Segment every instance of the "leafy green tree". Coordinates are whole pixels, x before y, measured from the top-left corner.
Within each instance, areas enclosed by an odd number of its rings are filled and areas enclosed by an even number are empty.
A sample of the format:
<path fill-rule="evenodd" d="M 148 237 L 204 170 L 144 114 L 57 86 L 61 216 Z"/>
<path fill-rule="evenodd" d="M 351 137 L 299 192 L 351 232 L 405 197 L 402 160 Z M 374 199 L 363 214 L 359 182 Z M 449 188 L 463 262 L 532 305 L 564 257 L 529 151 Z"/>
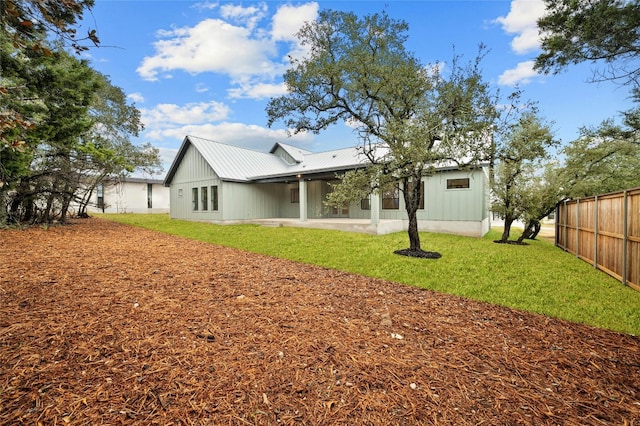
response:
<path fill-rule="evenodd" d="M 133 105 L 128 103 L 125 94 L 120 87 L 113 86 L 107 76 L 95 72 L 95 76 L 98 81 L 98 88 L 93 97 L 89 111 L 93 124 L 89 132 L 85 135 L 79 148 L 79 159 L 85 162 L 81 166 L 83 183 L 79 188 L 79 192 L 76 197 L 78 201 L 78 216 L 87 216 L 87 209 L 92 195 L 97 185 L 108 179 L 123 177 L 137 170 L 147 174 L 155 174 L 160 172 L 162 168 L 157 148 L 147 144 L 140 146 L 133 145 L 130 141 L 131 136 L 137 136 L 144 126 L 140 120 L 140 111 Z"/>
<path fill-rule="evenodd" d="M 522 214 L 521 218 L 525 225 L 523 232 L 516 242 L 520 243 L 525 239 L 535 239 L 541 229 L 541 221 L 555 211 L 557 203 L 566 198 L 563 182 L 561 178 L 560 167 L 554 162 L 549 162 L 544 165 L 544 173 L 541 175 L 533 173 L 527 181 L 523 182 L 524 189 L 521 200 Z"/>
<path fill-rule="evenodd" d="M 596 80 L 606 79 L 615 80 L 625 84 L 637 84 L 640 77 L 640 67 L 638 61 L 640 50 L 640 2 L 636 0 L 545 0 L 547 14 L 538 20 L 538 25 L 542 39 L 542 52 L 536 59 L 535 68 L 546 73 L 557 73 L 570 65 L 584 62 L 603 63 L 606 67 L 597 72 Z"/>
<path fill-rule="evenodd" d="M 16 65 L 19 61 L 17 55 L 27 54 L 32 57 L 40 55 L 51 56 L 51 51 L 46 40 L 48 35 L 56 34 L 59 40 L 79 52 L 88 49 L 84 42 L 89 41 L 96 46 L 100 43 L 95 30 L 90 30 L 85 37 L 78 37 L 76 28 L 84 13 L 93 6 L 95 0 L 0 0 L 0 55 L 4 57 L 2 67 L 3 73 L 0 77 L 0 105 L 3 109 L 0 119 L 0 153 L 5 150 L 21 150 L 25 142 L 22 138 L 24 132 L 32 127 L 32 123 L 15 109 L 11 108 L 11 104 L 22 98 L 23 86 L 13 84 L 5 73 L 8 65 Z M 13 52 L 14 60 L 9 57 L 8 52 Z"/>
<path fill-rule="evenodd" d="M 536 215 L 531 208 L 541 205 L 534 189 L 541 184 L 535 178 L 535 174 L 541 168 L 542 162 L 548 155 L 548 149 L 557 145 L 549 126 L 543 122 L 535 110 L 523 113 L 515 124 L 504 131 L 502 143 L 496 154 L 498 165 L 492 185 L 493 195 L 492 210 L 504 217 L 504 228 L 501 238 L 498 242 L 504 243 L 508 242 L 513 222 L 524 217 L 528 210 L 529 216 L 525 219 L 530 220 Z"/>
<path fill-rule="evenodd" d="M 143 167 L 152 172 L 160 168 L 157 149 L 145 145 L 140 147 L 132 145 L 128 137 L 137 135 L 142 128 L 139 111 L 127 102 L 122 90 L 112 85 L 108 78 L 93 70 L 86 61 L 82 61 L 61 49 L 48 56 L 35 53 L 30 57 L 21 52 L 9 56 L 15 59 L 10 77 L 14 84 L 23 86 L 21 100 L 13 103 L 12 107 L 33 124 L 22 136 L 25 142 L 20 149 L 0 151 L 2 160 L 1 175 L 5 190 L 0 190 L 0 202 L 4 208 L 1 224 L 7 221 L 40 221 L 65 220 L 71 204 L 80 203 L 80 211 L 85 211 L 91 192 L 99 180 L 112 176 L 123 176 Z"/>
<path fill-rule="evenodd" d="M 79 24 L 84 12 L 91 9 L 94 4 L 94 0 L 0 0 L 0 31 L 11 34 L 13 43 L 17 48 L 38 51 L 47 55 L 52 53 L 42 39 L 42 34 L 47 33 L 57 35 L 59 39 L 68 44 L 78 52 L 88 49 L 84 42 L 88 41 L 97 46 L 99 41 L 95 30 L 89 30 L 85 36 L 78 36 L 76 28 Z"/>
<path fill-rule="evenodd" d="M 11 214 L 25 221 L 40 220 L 49 222 L 59 215 L 64 220 L 79 180 L 75 166 L 77 147 L 82 137 L 91 127 L 93 123 L 88 114 L 90 102 L 98 86 L 93 71 L 85 61 L 81 61 L 61 50 L 49 56 L 38 58 L 40 66 L 31 68 L 29 83 L 35 95 L 30 101 L 39 108 L 33 111 L 26 111 L 35 125 L 34 129 L 28 134 L 27 145 L 32 148 L 33 155 L 30 166 L 30 174 L 22 178 L 15 196 L 11 204 Z M 39 217 L 32 217 L 37 209 Z"/>
<path fill-rule="evenodd" d="M 630 131 L 615 124 L 611 120 L 607 120 L 595 128 L 584 127 L 580 131 L 580 137 L 564 148 L 563 152 L 566 158 L 562 172 L 568 196 L 576 198 L 612 192 L 640 186 L 640 146 L 635 139 L 629 137 Z"/>
<path fill-rule="evenodd" d="M 426 67 L 411 53 L 405 49 L 407 23 L 389 18 L 385 13 L 358 18 L 354 13 L 323 11 L 316 22 L 306 24 L 298 34 L 301 43 L 308 48 L 308 55 L 301 59 L 294 59 L 284 77 L 289 94 L 271 99 L 267 108 L 269 126 L 281 118 L 294 133 L 306 131 L 317 133 L 338 122 L 345 122 L 355 128 L 360 140 L 359 151 L 370 167 L 345 174 L 328 198 L 329 205 L 341 205 L 363 198 L 373 191 L 382 191 L 391 184 L 399 183 L 409 220 L 408 231 L 410 246 L 407 252 L 412 255 L 439 257 L 437 253 L 422 251 L 418 232 L 416 212 L 421 198 L 421 179 L 437 162 L 449 159 L 471 163 L 486 153 L 491 126 L 495 118 L 495 100 L 486 82 L 482 81 L 479 65 L 481 57 L 467 66 L 461 66 L 456 56 L 447 77 L 437 66 Z"/>
<path fill-rule="evenodd" d="M 594 69 L 594 82 L 608 80 L 630 87 L 631 97 L 637 104 L 640 100 L 640 3 L 640 0 L 545 0 L 547 14 L 537 21 L 542 39 L 542 52 L 536 59 L 534 68 L 545 73 L 558 73 L 573 64 L 589 62 L 601 67 Z M 639 141 L 640 123 L 640 107 L 637 106 L 623 113 L 624 122 L 635 139 Z"/>

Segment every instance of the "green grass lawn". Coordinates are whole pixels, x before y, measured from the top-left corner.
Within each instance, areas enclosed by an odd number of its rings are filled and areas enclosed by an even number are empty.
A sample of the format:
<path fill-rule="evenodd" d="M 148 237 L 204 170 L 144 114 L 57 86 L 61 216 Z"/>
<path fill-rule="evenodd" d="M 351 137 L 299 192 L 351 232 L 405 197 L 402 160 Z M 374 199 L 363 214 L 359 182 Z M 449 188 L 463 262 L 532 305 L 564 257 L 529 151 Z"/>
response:
<path fill-rule="evenodd" d="M 483 239 L 431 233 L 420 233 L 422 249 L 440 252 L 443 258 L 436 260 L 409 258 L 392 254 L 394 250 L 408 247 L 407 232 L 376 236 L 348 232 L 284 227 L 265 227 L 257 225 L 220 225 L 174 220 L 165 215 L 104 214 L 95 216 L 206 242 L 388 280 L 400 283 L 452 294 L 636 335 L 640 335 L 640 292 L 634 290 L 572 255 L 561 250 L 546 240 L 532 241 L 526 246 L 496 244 L 492 241 L 500 236 L 497 231 L 491 231 Z"/>

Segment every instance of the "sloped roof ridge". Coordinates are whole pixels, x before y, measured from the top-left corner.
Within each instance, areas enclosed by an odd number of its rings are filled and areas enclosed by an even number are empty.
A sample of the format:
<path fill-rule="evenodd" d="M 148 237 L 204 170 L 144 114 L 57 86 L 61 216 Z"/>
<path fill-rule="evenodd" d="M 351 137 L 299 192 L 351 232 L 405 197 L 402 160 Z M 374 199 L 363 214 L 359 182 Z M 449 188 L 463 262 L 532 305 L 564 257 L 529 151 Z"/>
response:
<path fill-rule="evenodd" d="M 281 142 L 277 142 L 276 145 L 279 145 L 284 148 L 291 148 L 304 153 L 305 154 L 309 154 L 314 153 L 314 152 L 304 148 L 299 147 L 294 145 Z"/>
<path fill-rule="evenodd" d="M 250 176 L 257 172 L 263 174 L 272 171 L 280 172 L 286 169 L 286 164 L 280 157 L 261 151 L 218 142 L 203 138 L 189 136 L 187 137 L 204 158 L 220 179 L 238 181 L 248 181 Z"/>
<path fill-rule="evenodd" d="M 210 142 L 218 144 L 235 149 L 250 151 L 261 154 L 268 154 L 263 151 L 257 150 L 259 149 L 245 147 L 231 144 L 229 143 L 222 142 L 215 140 L 201 137 L 192 135 L 188 135 L 185 137 L 191 139 L 189 140 L 198 139 L 205 142 Z"/>

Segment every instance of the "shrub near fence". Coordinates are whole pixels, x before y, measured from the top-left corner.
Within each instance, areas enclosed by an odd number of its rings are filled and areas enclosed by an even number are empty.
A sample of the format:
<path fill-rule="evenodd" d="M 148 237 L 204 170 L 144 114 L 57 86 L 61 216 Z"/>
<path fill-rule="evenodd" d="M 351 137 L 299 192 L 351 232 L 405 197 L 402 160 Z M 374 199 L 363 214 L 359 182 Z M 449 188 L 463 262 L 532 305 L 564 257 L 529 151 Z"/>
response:
<path fill-rule="evenodd" d="M 558 204 L 556 210 L 556 245 L 588 262 L 633 288 L 640 291 L 640 188 L 567 201 Z"/>

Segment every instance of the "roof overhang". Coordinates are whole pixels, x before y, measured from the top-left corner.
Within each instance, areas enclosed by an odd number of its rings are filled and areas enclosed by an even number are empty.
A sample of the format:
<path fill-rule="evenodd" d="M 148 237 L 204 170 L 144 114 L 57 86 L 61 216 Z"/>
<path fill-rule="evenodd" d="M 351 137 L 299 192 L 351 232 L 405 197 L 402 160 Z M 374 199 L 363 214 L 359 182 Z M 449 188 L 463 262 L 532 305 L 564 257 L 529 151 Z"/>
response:
<path fill-rule="evenodd" d="M 294 173 L 290 173 L 275 175 L 259 176 L 251 177 L 251 182 L 264 183 L 272 183 L 277 182 L 284 183 L 292 181 L 296 181 L 301 179 L 316 180 L 336 180 L 338 175 L 339 175 L 352 170 L 362 169 L 368 167 L 368 164 L 363 164 L 359 165 L 355 165 L 347 168 L 331 168 L 320 170 L 315 170 L 308 172 L 302 171 L 298 171 Z"/>

